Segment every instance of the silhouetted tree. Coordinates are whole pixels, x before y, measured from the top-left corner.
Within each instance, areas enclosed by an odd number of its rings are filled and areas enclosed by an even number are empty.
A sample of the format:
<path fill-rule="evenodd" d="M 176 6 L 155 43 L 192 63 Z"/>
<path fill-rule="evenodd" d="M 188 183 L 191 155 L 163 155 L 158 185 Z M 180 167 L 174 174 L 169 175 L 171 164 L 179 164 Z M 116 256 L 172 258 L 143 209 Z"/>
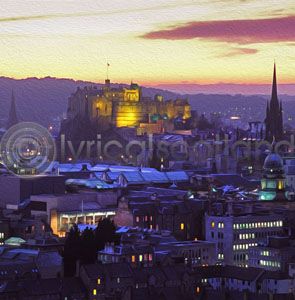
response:
<path fill-rule="evenodd" d="M 97 250 L 96 246 L 94 233 L 93 230 L 87 227 L 86 227 L 81 236 L 81 253 L 80 260 L 81 264 L 91 264 L 95 262 L 96 260 L 97 254 Z"/>
<path fill-rule="evenodd" d="M 106 217 L 99 222 L 95 231 L 87 227 L 86 228 L 81 235 L 77 225 L 74 224 L 67 235 L 65 243 L 63 261 L 64 259 L 64 273 L 66 277 L 74 276 L 76 272 L 76 265 L 78 261 L 82 264 L 91 264 L 96 262 L 97 256 L 97 251 L 104 249 L 105 243 L 117 243 L 119 238 L 116 234 L 116 227 L 113 221 L 112 221 Z"/>
<path fill-rule="evenodd" d="M 79 258 L 80 258 L 81 250 L 81 244 L 80 233 L 77 225 L 75 223 L 70 230 L 67 236 L 65 243 L 64 250 L 64 254 L 63 258 L 64 262 L 64 272 L 65 276 L 74 276 L 76 271 L 76 263 Z"/>
<path fill-rule="evenodd" d="M 116 233 L 116 227 L 114 223 L 114 222 L 107 218 L 104 218 L 99 222 L 95 231 L 95 240 L 96 246 L 98 251 L 104 249 L 105 244 L 108 243 L 116 242 L 117 238 Z"/>

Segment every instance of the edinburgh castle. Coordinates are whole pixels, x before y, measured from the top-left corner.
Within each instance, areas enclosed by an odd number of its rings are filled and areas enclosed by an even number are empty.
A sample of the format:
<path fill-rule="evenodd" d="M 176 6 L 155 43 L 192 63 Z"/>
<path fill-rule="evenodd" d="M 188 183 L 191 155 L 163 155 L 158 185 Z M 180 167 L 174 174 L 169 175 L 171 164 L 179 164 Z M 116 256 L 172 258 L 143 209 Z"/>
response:
<path fill-rule="evenodd" d="M 110 126 L 119 128 L 122 127 L 137 127 L 139 134 L 162 132 L 166 124 L 178 118 L 183 122 L 191 117 L 190 105 L 186 99 L 180 99 L 164 101 L 163 97 L 159 95 L 155 95 L 154 99 L 142 95 L 141 87 L 134 83 L 131 83 L 130 87 L 112 87 L 108 78 L 101 90 L 96 87 L 86 87 L 83 89 L 79 88 L 70 96 L 69 101 L 67 115 L 68 120 L 80 119 L 87 117 L 92 124 L 96 124 L 102 131 Z"/>

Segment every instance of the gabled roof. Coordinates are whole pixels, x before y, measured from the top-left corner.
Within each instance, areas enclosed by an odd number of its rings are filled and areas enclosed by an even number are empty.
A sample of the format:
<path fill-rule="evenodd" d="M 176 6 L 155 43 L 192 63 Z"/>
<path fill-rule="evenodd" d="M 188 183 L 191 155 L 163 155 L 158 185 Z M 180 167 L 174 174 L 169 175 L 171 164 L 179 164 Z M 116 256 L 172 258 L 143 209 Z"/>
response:
<path fill-rule="evenodd" d="M 64 164 L 59 164 L 58 167 L 60 173 L 76 172 L 87 171 L 91 170 L 91 168 L 92 168 L 90 163 L 79 163 L 73 164 L 68 163 Z M 87 170 L 83 170 L 84 166 L 88 169 Z"/>
<path fill-rule="evenodd" d="M 12 237 L 8 238 L 8 239 L 4 241 L 4 244 L 7 245 L 18 246 L 26 242 L 25 240 L 19 237 Z"/>
<path fill-rule="evenodd" d="M 142 172 L 141 174 L 145 181 L 149 182 L 160 183 L 166 183 L 170 181 L 164 172 L 154 171 L 152 172 Z"/>
<path fill-rule="evenodd" d="M 187 172 L 181 171 L 169 171 L 171 172 L 166 172 L 166 175 L 171 182 L 185 182 L 189 181 L 189 178 L 187 174 L 185 173 Z"/>
<path fill-rule="evenodd" d="M 104 189 L 112 189 L 117 188 L 117 185 L 111 184 L 109 184 L 106 182 L 105 181 L 94 178 L 89 178 L 91 179 L 67 179 L 65 183 L 68 186 L 79 186 L 91 189 L 103 190 Z"/>
<path fill-rule="evenodd" d="M 123 278 L 132 277 L 132 273 L 131 268 L 128 263 L 113 263 L 111 264 L 96 264 L 84 265 L 80 268 L 84 268 L 85 271 L 89 278 L 97 280 L 98 277 L 104 277 L 108 276 L 111 278 L 115 278 L 119 277 Z"/>
<path fill-rule="evenodd" d="M 110 171 L 106 172 L 106 175 L 108 179 L 113 180 L 111 181 L 117 180 L 121 173 L 122 172 L 113 172 Z"/>
<path fill-rule="evenodd" d="M 248 267 L 250 268 L 242 268 L 234 266 L 210 266 L 206 267 L 198 267 L 195 269 L 195 273 L 197 276 L 201 276 L 201 278 L 231 278 L 241 280 L 249 281 L 253 281 L 261 276 L 265 271 L 263 269 Z"/>
<path fill-rule="evenodd" d="M 142 172 L 136 171 L 134 172 L 122 172 L 120 176 L 123 176 L 128 183 L 130 184 L 134 183 L 135 184 L 145 184 L 146 182 L 143 177 L 141 173 Z"/>

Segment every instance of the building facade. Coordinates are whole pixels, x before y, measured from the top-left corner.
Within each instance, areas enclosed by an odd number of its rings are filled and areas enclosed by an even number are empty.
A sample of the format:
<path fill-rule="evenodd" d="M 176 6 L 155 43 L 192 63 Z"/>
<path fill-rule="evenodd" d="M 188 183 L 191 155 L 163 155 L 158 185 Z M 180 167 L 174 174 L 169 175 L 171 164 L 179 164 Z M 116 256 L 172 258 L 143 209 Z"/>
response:
<path fill-rule="evenodd" d="M 283 219 L 281 215 L 261 214 L 262 215 L 254 214 L 247 214 L 243 215 L 237 216 L 232 215 L 226 216 L 212 216 L 206 215 L 205 218 L 206 241 L 215 242 L 217 245 L 217 256 L 220 264 L 240 266 L 243 267 L 248 267 L 249 263 L 249 252 L 252 247 L 256 247 L 261 243 L 266 243 L 269 236 L 281 236 L 284 234 L 283 227 Z"/>

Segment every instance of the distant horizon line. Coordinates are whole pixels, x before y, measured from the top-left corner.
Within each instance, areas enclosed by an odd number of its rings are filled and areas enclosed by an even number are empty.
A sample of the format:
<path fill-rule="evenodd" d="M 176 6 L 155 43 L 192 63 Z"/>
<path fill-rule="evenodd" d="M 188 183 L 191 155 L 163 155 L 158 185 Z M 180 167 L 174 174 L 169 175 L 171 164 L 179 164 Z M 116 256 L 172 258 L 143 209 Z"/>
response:
<path fill-rule="evenodd" d="M 269 95 L 270 91 L 269 89 L 272 84 L 271 82 L 267 83 L 242 83 L 226 82 L 204 83 L 191 82 L 187 81 L 179 82 L 162 82 L 154 83 L 146 82 L 140 83 L 140 79 L 138 84 L 146 88 L 150 88 L 159 89 L 175 93 L 182 94 L 227 94 L 234 95 L 238 94 L 249 95 Z M 33 79 L 40 80 L 48 79 L 61 80 L 67 80 L 77 82 L 83 82 L 91 84 L 103 85 L 105 80 L 101 81 L 82 79 L 77 79 L 66 77 L 58 77 L 47 75 L 49 76 L 36 77 L 38 76 L 31 76 L 19 78 L 12 77 L 6 76 L 0 76 L 0 78 L 17 81 L 21 81 Z M 293 83 L 278 83 L 278 87 L 280 91 L 279 94 L 284 95 L 295 96 L 295 82 Z M 128 83 L 120 82 L 112 82 L 111 80 L 111 84 L 120 85 L 129 85 L 132 81 Z M 236 88 L 236 90 L 226 90 L 230 88 Z M 251 90 L 244 90 L 249 88 Z M 138 81 L 133 81 L 136 83 Z M 283 87 L 283 92 L 281 87 Z"/>

